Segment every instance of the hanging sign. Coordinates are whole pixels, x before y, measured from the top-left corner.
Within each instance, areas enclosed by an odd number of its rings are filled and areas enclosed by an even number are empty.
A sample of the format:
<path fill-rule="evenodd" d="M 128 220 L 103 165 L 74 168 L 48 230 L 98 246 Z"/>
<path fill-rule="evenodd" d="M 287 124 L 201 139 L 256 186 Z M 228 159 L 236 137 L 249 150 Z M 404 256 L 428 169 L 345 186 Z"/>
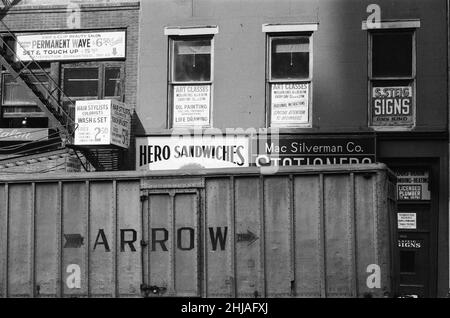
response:
<path fill-rule="evenodd" d="M 309 83 L 298 83 L 294 84 L 271 84 L 271 126 L 286 126 L 300 124 L 307 124 L 309 121 L 309 105 L 308 101 L 309 95 Z"/>
<path fill-rule="evenodd" d="M 397 176 L 397 200 L 430 200 L 429 181 L 429 175 L 428 171 L 418 169 L 416 170 L 398 170 L 394 172 Z"/>
<path fill-rule="evenodd" d="M 179 85 L 173 87 L 173 127 L 199 126 L 210 126 L 210 85 Z"/>
<path fill-rule="evenodd" d="M 304 136 L 280 136 L 276 139 L 263 137 L 258 139 L 258 151 L 252 156 L 256 166 L 291 166 L 314 165 L 341 164 L 354 164 L 375 163 L 375 138 L 371 136 Z"/>
<path fill-rule="evenodd" d="M 201 168 L 216 168 L 245 167 L 249 166 L 249 142 L 248 137 L 242 136 L 172 136 L 150 137 L 136 137 L 136 164 L 137 170 L 165 170 L 178 169 Z"/>
<path fill-rule="evenodd" d="M 398 229 L 416 229 L 417 227 L 417 220 L 416 213 L 412 213 L 401 212 L 397 213 Z"/>
<path fill-rule="evenodd" d="M 32 57 L 35 61 L 78 60 L 88 60 L 116 58 L 125 58 L 126 38 L 126 31 L 99 32 L 76 32 L 17 34 L 16 49 L 17 59 L 23 61 L 30 61 Z"/>
<path fill-rule="evenodd" d="M 75 110 L 75 121 L 78 125 L 75 131 L 75 145 L 115 145 L 124 148 L 128 148 L 130 144 L 131 116 L 131 109 L 124 103 L 114 100 L 84 100 L 82 101 L 76 101 Z"/>
<path fill-rule="evenodd" d="M 413 91 L 411 86 L 400 86 L 396 87 L 373 87 L 371 97 L 371 126 L 390 126 L 394 127 L 405 126 L 409 127 L 414 125 L 413 101 Z"/>

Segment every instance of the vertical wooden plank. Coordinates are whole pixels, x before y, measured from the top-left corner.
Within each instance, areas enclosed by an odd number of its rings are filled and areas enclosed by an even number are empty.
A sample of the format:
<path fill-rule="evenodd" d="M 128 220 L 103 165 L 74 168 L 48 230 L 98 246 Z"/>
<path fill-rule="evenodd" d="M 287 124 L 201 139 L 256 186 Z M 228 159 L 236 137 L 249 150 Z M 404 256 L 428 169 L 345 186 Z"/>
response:
<path fill-rule="evenodd" d="M 62 189 L 62 213 L 63 223 L 62 240 L 63 248 L 62 252 L 63 256 L 63 295 L 70 297 L 87 297 L 86 260 L 86 246 L 85 242 L 87 234 L 86 230 L 87 226 L 85 217 L 88 203 L 85 182 L 64 182 Z M 91 277 L 92 283 L 92 287 L 96 285 L 95 277 Z M 96 193 L 92 198 L 98 198 L 99 194 Z M 95 191 L 91 184 L 91 191 Z M 81 237 L 83 242 L 76 242 L 81 240 Z"/>
<path fill-rule="evenodd" d="M 291 269 L 290 258 L 290 239 L 289 234 L 290 220 L 289 181 L 288 177 L 274 177 L 272 176 L 265 179 L 265 205 L 266 209 L 265 222 L 266 246 L 266 263 L 267 269 L 266 273 L 267 295 L 269 297 L 286 297 L 291 295 L 291 286 L 290 273 Z"/>
<path fill-rule="evenodd" d="M 260 200 L 260 185 L 257 178 L 253 177 L 240 177 L 235 179 L 235 209 L 236 231 L 237 238 L 236 247 L 236 271 L 237 297 L 254 297 L 262 294 L 262 289 L 260 277 L 261 268 L 260 257 L 260 248 L 259 239 L 262 237 L 260 221 L 260 212 L 259 208 Z"/>
<path fill-rule="evenodd" d="M 31 204 L 30 223 L 30 261 L 29 259 L 30 267 L 30 296 L 35 297 L 36 284 L 35 261 L 35 249 L 36 243 L 35 226 L 36 200 L 36 183 L 32 181 L 31 186 L 31 199 L 30 206 Z"/>
<path fill-rule="evenodd" d="M 229 188 L 230 198 L 230 217 L 229 221 L 230 235 L 231 242 L 230 243 L 230 256 L 229 261 L 230 259 L 231 285 L 231 294 L 233 298 L 236 298 L 237 293 L 236 270 L 236 229 L 235 206 L 235 181 L 234 176 L 231 176 L 229 180 L 229 184 L 230 190 Z"/>
<path fill-rule="evenodd" d="M 206 267 L 207 293 L 209 297 L 231 297 L 231 283 L 230 278 L 232 275 L 230 257 L 232 246 L 232 239 L 230 213 L 231 207 L 229 178 L 212 178 L 206 180 L 206 184 L 205 193 L 206 197 L 205 222 L 205 243 L 206 247 L 205 258 L 207 261 Z"/>
<path fill-rule="evenodd" d="M 58 276 L 57 274 L 58 282 L 57 286 L 58 288 L 58 298 L 62 298 L 64 294 L 64 287 L 63 268 L 64 264 L 63 241 L 64 222 L 63 221 L 63 186 L 60 180 L 58 183 L 58 191 L 57 206 L 58 204 L 57 211 L 57 247 L 58 269 Z"/>
<path fill-rule="evenodd" d="M 176 275 L 174 278 L 174 283 L 177 296 L 183 297 L 187 296 L 191 297 L 200 296 L 198 282 L 198 234 L 198 214 L 197 197 L 196 193 L 177 193 L 174 197 L 174 243 L 175 257 L 174 268 Z"/>
<path fill-rule="evenodd" d="M 290 270 L 291 296 L 295 296 L 296 292 L 295 283 L 296 278 L 295 271 L 296 273 L 295 253 L 296 249 L 295 238 L 295 212 L 294 208 L 295 206 L 294 185 L 293 176 L 291 173 L 289 176 L 289 190 L 288 194 L 290 207 L 289 205 L 289 244 L 290 266 Z"/>
<path fill-rule="evenodd" d="M 294 176 L 294 195 L 295 199 L 294 203 L 295 223 L 295 261 L 296 265 L 295 269 L 296 275 L 295 285 L 296 295 L 300 297 L 321 297 L 322 278 L 321 274 L 323 266 L 321 239 L 321 224 L 322 206 L 321 202 L 322 198 L 321 194 L 320 177 L 316 175 L 312 176 L 301 176 Z"/>
<path fill-rule="evenodd" d="M 9 260 L 8 287 L 9 295 L 15 297 L 30 297 L 32 273 L 31 275 L 31 249 L 32 239 L 30 229 L 32 225 L 30 216 L 32 212 L 32 188 L 31 184 L 25 183 L 23 184 L 16 184 L 10 185 L 9 213 L 9 227 L 13 230 L 9 232 L 9 241 L 8 246 Z"/>
<path fill-rule="evenodd" d="M 59 206 L 58 191 L 58 183 L 42 183 L 36 184 L 36 195 L 35 206 L 36 220 L 35 224 L 36 232 L 36 258 L 35 256 L 36 263 L 35 267 L 36 271 L 36 284 L 39 288 L 38 297 L 58 297 L 58 287 L 59 257 L 58 250 L 59 238 L 58 231 L 60 219 L 58 213 Z"/>
<path fill-rule="evenodd" d="M 1 297 L 8 297 L 8 263 L 9 255 L 8 251 L 9 231 L 9 183 L 4 184 L 0 185 L 0 250 L 2 257 L 0 257 L 0 294 Z"/>
<path fill-rule="evenodd" d="M 149 247 L 140 247 L 140 239 L 144 240 L 148 242 L 148 234 L 147 227 L 141 224 L 141 219 L 144 214 L 147 219 L 148 209 L 148 199 L 142 202 L 143 207 L 141 210 L 140 197 L 140 191 L 139 182 L 135 181 L 117 181 L 117 204 L 118 228 L 126 232 L 126 241 L 133 241 L 133 235 L 136 235 L 136 241 L 129 244 L 125 244 L 122 251 L 122 247 L 118 253 L 117 271 L 118 269 L 118 293 L 120 297 L 135 297 L 140 295 L 140 284 L 149 282 L 142 277 L 143 264 L 141 254 L 144 251 L 145 263 L 148 256 L 147 252 Z"/>
<path fill-rule="evenodd" d="M 327 270 L 326 265 L 326 246 L 325 209 L 324 193 L 325 189 L 324 184 L 324 175 L 321 173 L 319 176 L 319 192 L 320 196 L 319 201 L 320 206 L 319 213 L 319 219 L 320 217 L 319 226 L 319 244 L 320 248 L 318 249 L 320 262 L 320 294 L 322 298 L 327 296 L 327 278 L 326 274 Z"/>
<path fill-rule="evenodd" d="M 149 204 L 150 210 L 149 215 L 148 230 L 150 239 L 149 248 L 149 285 L 167 289 L 163 295 L 169 295 L 174 292 L 171 288 L 173 284 L 170 282 L 171 276 L 171 257 L 173 234 L 171 228 L 171 211 L 171 200 L 169 194 L 160 194 L 150 193 L 149 198 Z"/>
<path fill-rule="evenodd" d="M 355 218 L 355 178 L 354 173 L 349 173 L 349 201 L 348 230 L 349 234 L 348 234 L 350 242 L 349 249 L 349 255 L 351 262 L 351 269 L 349 274 L 351 275 L 351 297 L 357 297 L 358 293 L 358 277 L 357 264 L 356 260 L 358 251 L 356 247 L 356 233 L 355 229 L 356 225 Z"/>
<path fill-rule="evenodd" d="M 112 297 L 115 295 L 114 286 L 114 260 L 117 248 L 115 231 L 113 186 L 113 182 L 99 181 L 91 181 L 90 184 L 90 219 L 91 223 L 90 228 L 90 237 L 92 237 L 93 243 L 90 258 L 90 292 L 93 297 Z"/>
<path fill-rule="evenodd" d="M 351 260 L 349 254 L 350 240 L 348 231 L 349 199 L 349 180 L 347 175 L 343 174 L 331 174 L 324 177 L 324 187 L 326 195 L 324 199 L 325 201 L 325 221 L 326 243 L 326 257 L 327 295 L 334 297 L 346 297 L 351 296 Z"/>
<path fill-rule="evenodd" d="M 262 294 L 261 296 L 264 298 L 267 297 L 266 280 L 267 275 L 266 270 L 266 256 L 265 252 L 266 248 L 265 239 L 265 197 L 264 176 L 261 175 L 259 178 L 259 199 L 260 221 L 260 269 L 260 282 Z"/>
<path fill-rule="evenodd" d="M 177 275 L 176 270 L 176 238 L 175 219 L 176 215 L 175 210 L 175 193 L 172 191 L 170 191 L 169 198 L 170 202 L 169 206 L 170 208 L 169 213 L 169 236 L 171 236 L 171 248 L 169 252 L 170 254 L 170 260 L 169 258 L 170 264 L 169 263 L 170 270 L 170 274 L 169 283 L 170 291 L 173 295 L 177 295 L 176 276 Z"/>
<path fill-rule="evenodd" d="M 123 247 L 118 244 L 121 240 L 118 227 L 117 204 L 117 181 L 113 179 L 112 184 L 112 194 L 111 201 L 112 207 L 111 211 L 112 215 L 111 217 L 112 221 L 112 227 L 114 242 L 114 248 L 112 251 L 112 263 L 113 273 L 112 277 L 113 295 L 116 299 L 119 295 L 118 288 L 118 255 Z M 122 236 L 125 238 L 125 231 Z"/>

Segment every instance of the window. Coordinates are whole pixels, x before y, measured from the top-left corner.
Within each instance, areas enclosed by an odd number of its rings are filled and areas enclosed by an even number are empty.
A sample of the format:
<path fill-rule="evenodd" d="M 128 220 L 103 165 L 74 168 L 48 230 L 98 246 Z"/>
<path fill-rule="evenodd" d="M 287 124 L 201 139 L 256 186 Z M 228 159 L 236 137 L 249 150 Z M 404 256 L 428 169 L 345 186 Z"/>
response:
<path fill-rule="evenodd" d="M 18 83 L 12 75 L 5 71 L 3 71 L 1 75 L 2 87 L 2 96 L 1 100 L 2 108 L 2 116 L 6 118 L 31 117 L 41 117 L 45 115 L 36 104 L 36 100 L 27 89 Z M 33 75 L 25 73 L 27 80 L 37 86 L 43 85 L 46 88 L 41 90 L 44 91 L 49 88 L 48 77 L 42 73 L 35 71 Z"/>
<path fill-rule="evenodd" d="M 172 127 L 207 127 L 211 126 L 211 102 L 212 80 L 212 37 L 177 37 L 170 39 L 171 46 L 170 79 L 169 89 L 170 93 L 172 123 Z"/>
<path fill-rule="evenodd" d="M 263 32 L 267 32 L 268 53 L 267 78 L 267 100 L 268 108 L 267 119 L 269 127 L 295 127 L 308 128 L 312 126 L 312 107 L 311 103 L 312 81 L 312 31 L 317 30 L 317 24 L 289 25 L 266 25 L 263 25 Z"/>
<path fill-rule="evenodd" d="M 201 26 L 197 27 L 166 27 L 164 30 L 165 35 L 169 36 L 169 54 L 168 115 L 168 126 L 173 128 L 188 127 L 212 127 L 212 122 L 211 117 L 212 107 L 214 44 L 213 37 L 218 31 L 218 26 Z"/>
<path fill-rule="evenodd" d="M 67 64 L 62 65 L 62 85 L 64 93 L 68 98 L 63 98 L 63 105 L 70 114 L 74 117 L 74 109 L 71 101 L 81 100 L 102 99 L 115 99 L 123 102 L 123 96 L 124 70 L 123 63 L 119 62 L 106 62 L 104 63 L 89 63 Z"/>
<path fill-rule="evenodd" d="M 369 30 L 369 84 L 369 126 L 377 130 L 407 130 L 412 129 L 415 125 L 415 89 L 416 71 L 415 67 L 416 63 L 415 46 L 415 28 L 421 25 L 419 23 L 408 21 L 410 22 L 399 22 L 381 23 L 381 28 Z"/>

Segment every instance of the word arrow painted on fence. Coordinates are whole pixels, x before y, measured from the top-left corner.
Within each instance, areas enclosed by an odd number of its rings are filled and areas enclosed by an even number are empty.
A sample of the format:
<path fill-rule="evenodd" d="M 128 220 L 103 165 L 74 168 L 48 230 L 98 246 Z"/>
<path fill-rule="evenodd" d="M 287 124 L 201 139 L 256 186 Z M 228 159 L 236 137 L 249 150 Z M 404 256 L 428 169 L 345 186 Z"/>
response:
<path fill-rule="evenodd" d="M 78 248 L 82 246 L 80 245 L 83 245 L 84 238 L 79 234 L 64 234 L 64 237 L 66 241 L 64 245 L 64 248 Z"/>
<path fill-rule="evenodd" d="M 246 241 L 250 242 L 247 244 L 250 245 L 258 239 L 259 237 L 254 234 L 254 233 L 249 230 L 247 230 L 247 233 L 238 233 L 237 236 L 237 241 L 240 242 Z"/>

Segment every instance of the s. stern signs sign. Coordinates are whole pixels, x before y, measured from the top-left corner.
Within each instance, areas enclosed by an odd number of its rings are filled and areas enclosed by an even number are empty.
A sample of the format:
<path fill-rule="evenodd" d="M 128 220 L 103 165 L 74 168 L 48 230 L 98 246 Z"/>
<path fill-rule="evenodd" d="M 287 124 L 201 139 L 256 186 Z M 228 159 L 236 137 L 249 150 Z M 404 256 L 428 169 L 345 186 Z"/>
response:
<path fill-rule="evenodd" d="M 415 123 L 415 117 L 413 103 L 413 86 L 396 86 L 394 87 L 372 87 L 371 92 L 371 99 L 370 108 L 371 119 L 370 126 L 377 128 L 386 128 L 393 129 L 401 127 L 402 128 L 412 128 Z"/>

